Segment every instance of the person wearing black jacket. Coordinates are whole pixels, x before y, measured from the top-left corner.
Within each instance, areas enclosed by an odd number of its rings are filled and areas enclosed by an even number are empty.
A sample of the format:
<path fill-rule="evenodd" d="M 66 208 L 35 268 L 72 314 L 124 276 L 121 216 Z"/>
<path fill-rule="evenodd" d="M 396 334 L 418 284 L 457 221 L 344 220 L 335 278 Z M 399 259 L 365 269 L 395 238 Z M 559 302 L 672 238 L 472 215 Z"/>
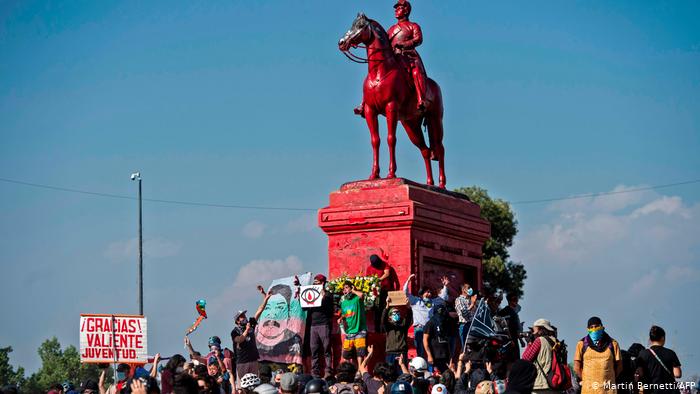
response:
<path fill-rule="evenodd" d="M 331 327 L 334 310 L 334 302 L 332 293 L 325 290 L 327 279 L 323 274 L 319 274 L 314 277 L 313 285 L 323 285 L 321 292 L 322 302 L 320 307 L 309 309 L 309 315 L 310 329 L 309 333 L 310 337 L 310 347 L 312 362 L 312 366 L 311 371 L 313 376 L 320 377 L 321 371 L 321 359 L 324 359 L 325 376 L 331 375 L 332 369 L 331 340 Z"/>
<path fill-rule="evenodd" d="M 676 385 L 676 380 L 682 377 L 681 365 L 676 353 L 672 350 L 664 347 L 665 343 L 665 331 L 660 327 L 656 326 L 652 326 L 649 334 L 650 344 L 649 348 L 640 351 L 638 356 L 635 361 L 637 366 L 637 373 L 640 381 L 647 385 L 644 389 L 644 394 L 667 393 L 678 393 L 680 391 Z"/>
<path fill-rule="evenodd" d="M 404 359 L 407 359 L 408 343 L 408 331 L 412 324 L 413 320 L 413 314 L 408 302 L 405 306 L 393 307 L 389 307 L 390 299 L 387 299 L 385 308 L 383 309 L 381 319 L 381 326 L 386 335 L 386 363 L 393 367 L 395 374 L 400 374 L 401 369 L 398 363 L 399 358 L 402 354 Z"/>

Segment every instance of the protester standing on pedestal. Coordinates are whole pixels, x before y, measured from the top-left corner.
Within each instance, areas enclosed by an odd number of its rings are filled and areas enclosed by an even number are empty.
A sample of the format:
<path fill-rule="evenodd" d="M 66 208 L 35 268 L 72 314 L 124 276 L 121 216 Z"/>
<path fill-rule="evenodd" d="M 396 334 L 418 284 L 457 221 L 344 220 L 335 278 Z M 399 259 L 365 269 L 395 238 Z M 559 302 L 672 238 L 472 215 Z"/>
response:
<path fill-rule="evenodd" d="M 369 258 L 370 263 L 365 269 L 365 275 L 367 276 L 376 275 L 380 281 L 380 285 L 378 301 L 374 308 L 374 328 L 376 332 L 381 332 L 381 320 L 382 308 L 386 301 L 389 290 L 390 291 L 398 290 L 399 284 L 396 275 L 390 265 L 384 261 L 376 254 L 372 254 Z"/>
<path fill-rule="evenodd" d="M 365 294 L 360 291 L 355 289 L 352 281 L 346 281 L 343 287 L 343 296 L 340 303 L 341 313 L 338 323 L 343 330 L 345 337 L 343 344 L 342 357 L 347 360 L 352 360 L 355 356 L 359 367 L 367 353 L 366 344 L 367 329 L 366 322 L 365 308 L 363 300 Z"/>
<path fill-rule="evenodd" d="M 466 338 L 472 316 L 476 307 L 476 299 L 477 297 L 473 288 L 468 283 L 464 283 L 461 287 L 461 294 L 455 299 L 455 310 L 457 314 L 459 324 L 458 329 L 462 348 L 464 352 Z"/>
<path fill-rule="evenodd" d="M 607 334 L 600 318 L 592 316 L 588 321 L 588 334 L 577 343 L 574 359 L 574 370 L 581 379 L 581 394 L 596 393 L 616 393 L 614 386 L 616 382 L 616 377 L 622 369 L 621 353 L 617 342 Z"/>
<path fill-rule="evenodd" d="M 403 306 L 390 306 L 390 300 L 387 298 L 386 306 L 383 310 L 381 324 L 383 330 L 386 334 L 386 346 L 385 350 L 386 356 L 386 362 L 393 370 L 398 375 L 402 371 L 398 362 L 399 357 L 403 355 L 403 359 L 407 359 L 408 345 L 408 331 L 413 321 L 413 316 L 412 309 L 408 307 L 408 304 Z"/>
<path fill-rule="evenodd" d="M 681 365 L 676 353 L 672 350 L 665 347 L 665 331 L 660 327 L 656 326 L 652 326 L 649 333 L 650 347 L 640 351 L 638 357 L 636 358 L 637 372 L 640 381 L 650 386 L 644 390 L 644 394 L 669 393 L 679 393 L 679 389 L 674 387 L 676 380 L 682 377 Z"/>
<path fill-rule="evenodd" d="M 334 311 L 333 294 L 325 290 L 327 279 L 324 275 L 319 274 L 314 277 L 313 284 L 323 286 L 321 292 L 322 303 L 320 307 L 309 309 L 310 331 L 310 346 L 312 361 L 311 371 L 313 376 L 321 376 L 321 360 L 323 357 L 325 372 L 325 376 L 330 375 L 332 370 L 331 345 L 331 325 Z"/>
<path fill-rule="evenodd" d="M 419 357 L 425 358 L 425 354 L 423 342 L 423 336 L 424 328 L 432 314 L 433 308 L 444 303 L 448 300 L 448 294 L 447 285 L 449 285 L 449 279 L 446 277 L 442 277 L 441 280 L 443 286 L 439 293 L 439 297 L 433 298 L 431 289 L 427 286 L 423 286 L 419 291 L 419 296 L 412 295 L 409 291 L 409 287 L 410 281 L 416 276 L 412 273 L 407 279 L 403 287 L 403 289 L 407 296 L 413 312 L 414 341 L 416 350 Z"/>

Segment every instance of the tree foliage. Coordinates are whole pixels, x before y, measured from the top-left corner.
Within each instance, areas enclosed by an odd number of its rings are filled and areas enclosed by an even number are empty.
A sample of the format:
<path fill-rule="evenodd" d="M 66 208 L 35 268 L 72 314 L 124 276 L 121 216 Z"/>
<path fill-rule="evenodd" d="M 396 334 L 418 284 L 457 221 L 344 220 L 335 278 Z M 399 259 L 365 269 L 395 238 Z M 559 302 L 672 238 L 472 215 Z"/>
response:
<path fill-rule="evenodd" d="M 0 386 L 11 385 L 20 386 L 24 384 L 24 370 L 21 366 L 16 369 L 10 364 L 9 355 L 13 350 L 12 347 L 6 347 L 4 348 L 0 348 Z"/>
<path fill-rule="evenodd" d="M 457 188 L 455 191 L 467 195 L 471 201 L 481 206 L 481 216 L 491 223 L 491 236 L 485 243 L 483 247 L 483 286 L 486 292 L 502 291 L 506 293 L 514 293 L 522 297 L 524 282 L 527 277 L 526 271 L 522 263 L 511 261 L 508 249 L 513 244 L 513 240 L 517 233 L 517 221 L 509 203 L 501 199 L 494 199 L 489 196 L 487 190 L 476 186 Z"/>
<path fill-rule="evenodd" d="M 73 383 L 76 387 L 87 379 L 98 380 L 100 371 L 95 364 L 81 364 L 79 354 L 76 348 L 71 345 L 62 350 L 58 339 L 54 337 L 43 342 L 37 351 L 42 363 L 41 368 L 27 379 L 24 375 L 24 369 L 20 367 L 15 371 L 9 363 L 9 354 L 13 349 L 9 347 L 0 349 L 0 381 L 3 385 L 10 384 L 20 386 L 23 393 L 45 393 L 52 386 L 67 381 Z"/>

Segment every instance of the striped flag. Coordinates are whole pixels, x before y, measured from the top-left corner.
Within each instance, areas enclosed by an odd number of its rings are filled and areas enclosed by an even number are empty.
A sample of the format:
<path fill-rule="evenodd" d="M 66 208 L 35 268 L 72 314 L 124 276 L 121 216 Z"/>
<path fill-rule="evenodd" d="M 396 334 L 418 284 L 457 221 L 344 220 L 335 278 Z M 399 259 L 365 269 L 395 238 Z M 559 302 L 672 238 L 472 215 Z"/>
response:
<path fill-rule="evenodd" d="M 489 338 L 496 335 L 496 333 L 493 327 L 493 322 L 488 306 L 484 303 L 484 299 L 480 299 L 476 310 L 472 319 L 470 327 L 467 334 L 467 338 L 471 337 L 484 338 Z"/>

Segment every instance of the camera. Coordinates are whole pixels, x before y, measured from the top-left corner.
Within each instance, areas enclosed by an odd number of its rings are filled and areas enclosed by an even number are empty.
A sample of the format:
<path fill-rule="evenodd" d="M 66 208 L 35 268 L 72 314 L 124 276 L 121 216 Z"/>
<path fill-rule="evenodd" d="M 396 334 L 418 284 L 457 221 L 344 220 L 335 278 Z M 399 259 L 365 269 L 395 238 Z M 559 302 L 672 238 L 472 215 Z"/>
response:
<path fill-rule="evenodd" d="M 252 317 L 248 319 L 248 324 L 249 324 L 251 328 L 255 328 L 257 325 L 257 320 L 254 318 L 256 317 Z"/>

